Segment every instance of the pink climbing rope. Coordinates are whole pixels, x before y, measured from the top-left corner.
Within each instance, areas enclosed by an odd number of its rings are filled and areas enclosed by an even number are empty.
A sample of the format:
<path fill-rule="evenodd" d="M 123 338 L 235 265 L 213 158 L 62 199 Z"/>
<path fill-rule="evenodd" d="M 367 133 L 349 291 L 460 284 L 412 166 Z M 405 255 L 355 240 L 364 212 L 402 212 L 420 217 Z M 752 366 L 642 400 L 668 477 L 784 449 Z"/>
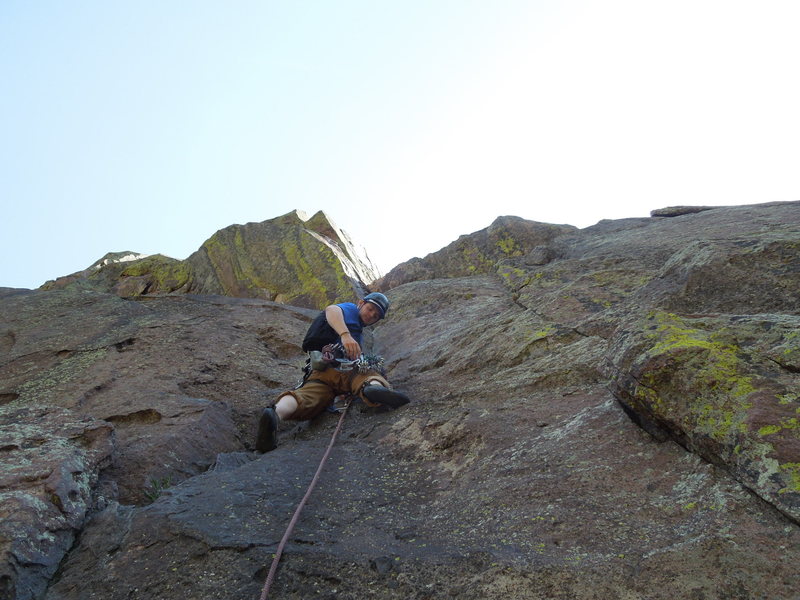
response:
<path fill-rule="evenodd" d="M 259 600 L 267 600 L 269 591 L 275 577 L 280 559 L 282 555 L 284 548 L 299 518 L 301 512 L 308 500 L 317 482 L 343 424 L 345 415 L 351 403 L 347 402 L 343 409 L 337 426 L 325 453 L 322 458 L 318 468 L 303 498 L 299 504 L 280 542 L 272 563 Z"/>

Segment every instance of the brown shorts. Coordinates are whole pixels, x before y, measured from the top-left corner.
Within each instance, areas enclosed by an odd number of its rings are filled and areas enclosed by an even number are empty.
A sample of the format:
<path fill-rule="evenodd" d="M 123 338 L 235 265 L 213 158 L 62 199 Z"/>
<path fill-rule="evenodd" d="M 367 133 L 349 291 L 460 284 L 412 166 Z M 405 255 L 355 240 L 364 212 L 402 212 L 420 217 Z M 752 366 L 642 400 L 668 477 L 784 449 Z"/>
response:
<path fill-rule="evenodd" d="M 375 371 L 369 371 L 365 374 L 349 372 L 340 372 L 333 368 L 329 368 L 323 371 L 313 370 L 308 378 L 300 388 L 288 391 L 280 396 L 291 395 L 296 399 L 298 406 L 297 410 L 287 419 L 292 420 L 308 420 L 314 418 L 327 408 L 336 396 L 343 394 L 354 394 L 372 406 L 361 393 L 361 389 L 364 383 L 369 380 L 375 380 L 385 387 L 390 388 L 388 381 Z"/>

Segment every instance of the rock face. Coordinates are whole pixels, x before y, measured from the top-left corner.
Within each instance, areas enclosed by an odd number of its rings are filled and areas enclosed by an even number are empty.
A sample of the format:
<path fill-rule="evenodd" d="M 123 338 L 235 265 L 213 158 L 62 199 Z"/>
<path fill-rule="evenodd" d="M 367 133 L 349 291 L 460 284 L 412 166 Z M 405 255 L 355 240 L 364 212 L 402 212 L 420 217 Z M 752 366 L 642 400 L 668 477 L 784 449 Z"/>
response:
<path fill-rule="evenodd" d="M 555 238 L 566 233 L 577 231 L 575 227 L 567 225 L 553 225 L 528 221 L 518 217 L 506 216 L 497 218 L 488 228 L 472 234 L 463 236 L 443 250 L 430 254 L 424 259 L 415 258 L 394 268 L 378 283 L 378 287 L 391 288 L 412 281 L 440 278 L 447 278 L 494 273 L 498 265 L 508 260 L 522 260 L 527 264 L 545 264 L 554 258 L 547 245 Z"/>
<path fill-rule="evenodd" d="M 784 314 L 682 316 L 661 311 L 655 311 L 628 324 L 636 332 L 615 338 L 612 355 L 617 373 L 615 384 L 619 398 L 640 424 L 659 437 L 659 429 L 709 461 L 727 468 L 739 481 L 793 519 L 800 522 L 800 438 L 800 393 L 797 363 L 800 347 L 797 337 L 800 316 Z"/>
<path fill-rule="evenodd" d="M 193 275 L 185 262 L 162 255 L 145 255 L 128 251 L 110 252 L 84 270 L 46 282 L 40 289 L 45 290 L 78 289 L 102 292 L 111 292 L 123 297 L 136 297 L 147 293 L 158 294 L 186 291 Z"/>
<path fill-rule="evenodd" d="M 134 301 L 90 291 L 73 289 L 54 291 L 4 291 L 0 296 L 0 431 L 0 496 L 2 500 L 0 598 L 41 598 L 49 580 L 83 526 L 88 513 L 119 503 L 132 506 L 149 503 L 164 490 L 209 469 L 220 453 L 243 451 L 252 437 L 253 412 L 275 388 L 292 384 L 299 372 L 293 361 L 300 351 L 298 342 L 316 312 L 257 300 L 185 295 Z M 269 317 L 274 310 L 282 316 L 276 320 Z"/>
<path fill-rule="evenodd" d="M 412 396 L 412 404 L 388 413 L 355 404 L 323 475 L 288 543 L 271 598 L 491 599 L 612 598 L 795 599 L 800 585 L 798 359 L 800 203 L 781 203 L 691 212 L 673 217 L 606 221 L 584 230 L 504 219 L 428 257 L 397 267 L 383 282 L 393 305 L 388 318 L 375 327 L 373 349 L 385 356 L 391 381 Z M 258 598 L 278 542 L 317 467 L 337 420 L 329 413 L 303 426 L 281 425 L 279 449 L 261 456 L 251 452 L 258 409 L 296 381 L 303 358 L 298 345 L 315 312 L 264 300 L 195 295 L 122 299 L 110 294 L 72 290 L 0 293 L 0 417 L 3 421 L 0 598 L 97 599 Z"/>
<path fill-rule="evenodd" d="M 105 422 L 78 416 L 73 412 L 50 406 L 0 407 L 3 429 L 1 452 L 4 460 L 0 484 L 2 524 L 0 528 L 0 554 L 4 558 L 0 568 L 0 598 L 40 598 L 64 555 L 72 546 L 76 536 L 83 526 L 89 511 L 94 505 L 99 472 L 110 465 L 113 446 L 111 438 L 113 427 Z"/>
<path fill-rule="evenodd" d="M 714 209 L 716 207 L 708 206 L 673 206 L 651 211 L 650 215 L 653 217 L 672 217 L 701 212 Z"/>
<path fill-rule="evenodd" d="M 134 297 L 143 295 L 184 293 L 219 294 L 236 297 L 259 298 L 306 307 L 321 308 L 333 302 L 347 300 L 356 295 L 363 295 L 368 284 L 380 275 L 363 250 L 322 211 L 309 218 L 297 210 L 282 216 L 260 223 L 230 226 L 216 233 L 184 262 L 160 255 L 145 256 L 130 252 L 110 253 L 84 271 L 49 282 L 41 288 L 47 290 L 72 288 L 111 292 L 123 297 Z"/>
<path fill-rule="evenodd" d="M 221 294 L 238 297 L 259 297 L 300 306 L 321 308 L 335 301 L 349 300 L 356 295 L 363 295 L 367 284 L 377 278 L 378 272 L 363 252 L 323 212 L 318 212 L 310 219 L 295 211 L 284 216 L 263 223 L 229 227 L 218 232 L 203 244 L 200 250 L 186 259 L 194 276 L 188 290 L 202 294 Z"/>

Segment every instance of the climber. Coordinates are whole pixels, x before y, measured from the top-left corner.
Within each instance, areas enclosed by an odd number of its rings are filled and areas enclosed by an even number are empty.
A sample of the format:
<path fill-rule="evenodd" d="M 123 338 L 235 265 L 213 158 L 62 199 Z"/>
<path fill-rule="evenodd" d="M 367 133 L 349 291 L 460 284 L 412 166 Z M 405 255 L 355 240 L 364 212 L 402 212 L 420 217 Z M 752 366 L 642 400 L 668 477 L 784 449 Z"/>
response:
<path fill-rule="evenodd" d="M 374 291 L 356 303 L 342 303 L 328 306 L 313 321 L 301 346 L 309 355 L 303 380 L 299 386 L 282 394 L 274 405 L 264 409 L 259 419 L 255 450 L 262 453 L 275 449 L 277 445 L 277 428 L 280 420 L 310 420 L 328 408 L 336 397 L 341 394 L 357 396 L 369 406 L 386 406 L 397 408 L 409 402 L 408 397 L 392 389 L 384 375 L 381 357 L 362 354 L 362 330 L 385 317 L 389 307 L 388 298 L 383 294 Z"/>

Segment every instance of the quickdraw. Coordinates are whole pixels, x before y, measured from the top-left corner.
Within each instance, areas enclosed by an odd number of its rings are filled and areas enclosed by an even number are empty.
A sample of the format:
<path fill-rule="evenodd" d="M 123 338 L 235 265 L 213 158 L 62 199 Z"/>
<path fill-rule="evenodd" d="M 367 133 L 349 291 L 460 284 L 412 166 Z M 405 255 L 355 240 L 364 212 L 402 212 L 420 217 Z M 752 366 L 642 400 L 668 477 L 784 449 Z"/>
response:
<path fill-rule="evenodd" d="M 370 371 L 376 371 L 385 377 L 384 358 L 375 354 L 361 354 L 358 358 L 351 360 L 347 359 L 344 348 L 341 343 L 327 345 L 320 351 L 313 351 L 309 353 L 309 360 L 306 366 L 316 370 L 324 370 L 328 368 L 333 368 L 342 372 L 349 372 L 353 371 L 364 374 Z"/>

